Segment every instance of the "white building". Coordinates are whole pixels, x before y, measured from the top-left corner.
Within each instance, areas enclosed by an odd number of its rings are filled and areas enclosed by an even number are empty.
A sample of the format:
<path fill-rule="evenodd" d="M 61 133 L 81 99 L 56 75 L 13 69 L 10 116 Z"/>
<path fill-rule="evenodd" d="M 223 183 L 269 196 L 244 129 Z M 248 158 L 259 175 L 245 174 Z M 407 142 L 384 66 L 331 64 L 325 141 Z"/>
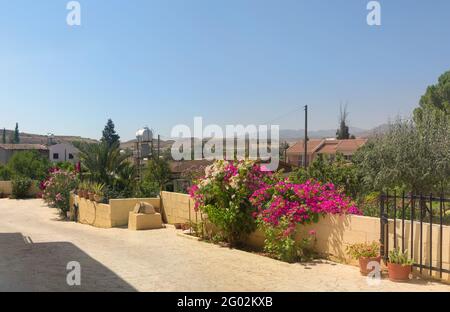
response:
<path fill-rule="evenodd" d="M 78 162 L 79 160 L 78 153 L 79 155 L 79 150 L 72 145 L 73 144 L 65 143 L 62 143 L 58 144 L 49 146 L 49 157 L 51 162 L 70 162 L 74 164 Z"/>

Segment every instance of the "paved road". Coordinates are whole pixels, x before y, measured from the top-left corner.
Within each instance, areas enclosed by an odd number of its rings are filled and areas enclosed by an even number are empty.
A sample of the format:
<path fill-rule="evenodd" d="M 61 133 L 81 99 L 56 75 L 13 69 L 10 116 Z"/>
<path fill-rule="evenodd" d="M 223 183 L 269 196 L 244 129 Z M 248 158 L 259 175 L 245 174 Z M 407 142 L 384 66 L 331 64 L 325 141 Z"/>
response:
<path fill-rule="evenodd" d="M 56 211 L 45 206 L 41 200 L 16 201 L 0 199 L 0 291 L 16 290 L 21 291 L 361 291 L 450 291 L 450 286 L 437 283 L 430 283 L 420 280 L 406 284 L 396 284 L 384 279 L 379 286 L 369 286 L 356 267 L 326 262 L 307 265 L 297 264 L 287 264 L 257 255 L 237 250 L 233 250 L 181 237 L 172 228 L 140 232 L 133 232 L 126 229 L 98 229 L 90 226 L 67 222 L 58 221 Z M 81 265 L 81 286 L 68 286 L 66 280 L 67 271 L 66 266 L 70 261 L 78 261 Z"/>

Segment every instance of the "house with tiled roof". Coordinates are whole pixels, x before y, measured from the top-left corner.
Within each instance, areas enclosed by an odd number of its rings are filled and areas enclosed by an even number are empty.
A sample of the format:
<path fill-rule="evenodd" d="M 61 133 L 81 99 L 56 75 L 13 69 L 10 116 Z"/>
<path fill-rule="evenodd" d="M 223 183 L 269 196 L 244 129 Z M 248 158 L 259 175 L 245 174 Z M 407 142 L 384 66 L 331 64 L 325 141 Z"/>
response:
<path fill-rule="evenodd" d="M 18 152 L 29 151 L 36 151 L 40 154 L 46 158 L 48 158 L 49 152 L 48 148 L 44 145 L 38 144 L 0 144 L 0 163 L 1 165 L 5 165 L 14 154 Z"/>
<path fill-rule="evenodd" d="M 351 160 L 356 151 L 364 145 L 367 141 L 367 139 L 350 139 L 346 140 L 330 139 L 312 139 L 308 140 L 306 158 L 307 164 L 310 164 L 319 154 L 325 155 L 333 159 L 338 154 L 342 154 L 346 159 Z M 288 164 L 298 166 L 302 166 L 304 162 L 305 146 L 303 140 L 297 142 L 287 150 L 286 155 Z"/>

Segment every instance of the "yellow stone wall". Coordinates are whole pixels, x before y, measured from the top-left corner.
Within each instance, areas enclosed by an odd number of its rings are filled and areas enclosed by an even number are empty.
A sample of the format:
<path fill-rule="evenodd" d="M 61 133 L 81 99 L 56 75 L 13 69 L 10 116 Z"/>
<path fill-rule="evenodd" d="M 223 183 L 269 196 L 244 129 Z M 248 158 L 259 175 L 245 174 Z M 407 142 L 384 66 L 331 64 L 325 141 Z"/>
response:
<path fill-rule="evenodd" d="M 166 221 L 170 224 L 181 223 L 183 224 L 192 222 L 197 223 L 200 219 L 199 213 L 195 212 L 194 207 L 194 203 L 192 199 L 188 195 L 184 194 L 167 192 L 161 192 L 161 199 L 164 216 Z"/>
<path fill-rule="evenodd" d="M 133 199 L 114 199 L 109 201 L 109 205 L 111 206 L 111 219 L 112 227 L 126 226 L 128 224 L 129 212 L 133 210 L 136 204 L 140 202 L 145 202 L 150 204 L 154 206 L 157 211 L 160 207 L 160 198 L 135 198 Z"/>
<path fill-rule="evenodd" d="M 12 182 L 10 181 L 0 181 L 0 194 L 2 194 L 6 196 L 8 196 L 12 194 Z M 28 194 L 31 197 L 33 197 L 37 195 L 40 191 L 39 186 L 38 188 L 38 183 L 37 181 L 33 181 L 33 183 Z"/>
<path fill-rule="evenodd" d="M 81 198 L 77 196 L 74 196 L 74 203 L 78 205 L 78 222 L 90 225 L 101 228 L 109 228 L 113 227 L 111 215 L 111 209 L 110 205 L 97 203 L 84 198 Z"/>
<path fill-rule="evenodd" d="M 160 198 L 152 198 L 118 199 L 110 200 L 109 204 L 102 204 L 96 203 L 87 199 L 72 195 L 71 202 L 71 208 L 74 204 L 78 204 L 78 220 L 80 223 L 87 224 L 102 228 L 106 228 L 126 226 L 128 225 L 129 212 L 133 210 L 136 204 L 140 202 L 146 202 L 153 205 L 157 211 L 160 207 Z"/>

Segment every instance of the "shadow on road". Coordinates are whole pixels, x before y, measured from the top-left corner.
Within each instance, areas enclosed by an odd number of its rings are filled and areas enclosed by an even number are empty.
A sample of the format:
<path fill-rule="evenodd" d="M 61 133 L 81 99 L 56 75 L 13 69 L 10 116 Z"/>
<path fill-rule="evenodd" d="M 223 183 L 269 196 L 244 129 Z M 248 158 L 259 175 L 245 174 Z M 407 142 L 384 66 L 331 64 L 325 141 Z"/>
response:
<path fill-rule="evenodd" d="M 29 237 L 25 237 L 20 233 L 0 233 L 0 291 L 61 291 L 65 292 L 76 291 L 122 291 L 131 292 L 137 290 L 112 271 L 91 257 L 73 244 L 67 242 L 33 243 Z M 67 270 L 67 264 L 72 261 L 77 261 L 81 267 L 81 286 L 69 286 L 66 281 L 69 270 Z"/>

